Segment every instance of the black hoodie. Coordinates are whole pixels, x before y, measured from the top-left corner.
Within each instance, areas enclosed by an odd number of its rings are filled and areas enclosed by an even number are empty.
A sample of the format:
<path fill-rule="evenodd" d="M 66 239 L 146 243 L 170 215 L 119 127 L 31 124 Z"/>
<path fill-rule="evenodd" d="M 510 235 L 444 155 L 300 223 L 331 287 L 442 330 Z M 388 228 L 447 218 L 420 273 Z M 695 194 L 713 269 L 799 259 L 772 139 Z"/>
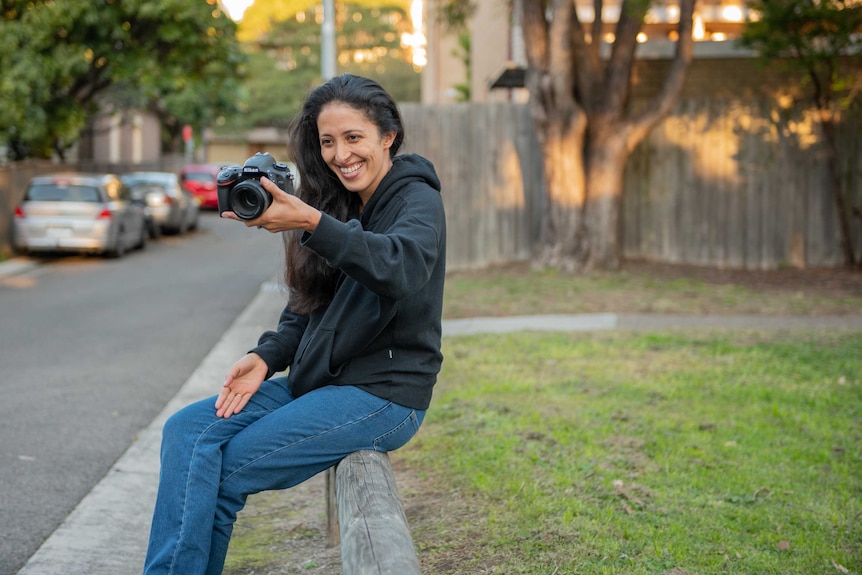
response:
<path fill-rule="evenodd" d="M 294 398 L 326 385 L 354 385 L 380 397 L 414 409 L 427 409 L 441 364 L 441 322 L 446 252 L 446 227 L 439 180 L 432 164 L 419 155 L 396 155 L 393 165 L 363 209 L 360 219 L 341 222 L 324 214 L 314 233 L 303 235 L 302 243 L 343 273 L 332 302 L 307 315 L 292 313 L 289 303 L 282 313 L 277 330 L 264 333 L 253 351 L 263 358 L 272 373 L 289 368 L 288 385 Z"/>

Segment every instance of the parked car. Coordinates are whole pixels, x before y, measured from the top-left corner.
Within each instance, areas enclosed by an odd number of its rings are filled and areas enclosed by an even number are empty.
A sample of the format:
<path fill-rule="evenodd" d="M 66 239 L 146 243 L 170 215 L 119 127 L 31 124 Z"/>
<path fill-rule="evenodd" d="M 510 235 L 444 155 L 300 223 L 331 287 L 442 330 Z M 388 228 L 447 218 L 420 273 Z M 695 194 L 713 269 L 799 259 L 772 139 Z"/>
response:
<path fill-rule="evenodd" d="M 179 175 L 181 184 L 186 191 L 197 197 L 202 208 L 213 209 L 217 209 L 218 205 L 216 180 L 221 166 L 216 164 L 188 164 L 181 169 Z"/>
<path fill-rule="evenodd" d="M 183 189 L 176 174 L 165 172 L 133 172 L 122 177 L 123 181 L 130 187 L 133 198 L 144 203 L 150 226 L 150 237 L 157 237 L 163 232 L 182 234 L 197 228 L 199 221 L 199 203 L 196 197 Z"/>
<path fill-rule="evenodd" d="M 132 199 L 130 189 L 115 174 L 56 174 L 35 177 L 29 183 L 22 202 L 15 210 L 13 222 L 13 239 L 15 247 L 22 252 L 70 251 L 99 253 L 120 258 L 128 249 L 145 247 L 148 236 L 144 206 Z"/>

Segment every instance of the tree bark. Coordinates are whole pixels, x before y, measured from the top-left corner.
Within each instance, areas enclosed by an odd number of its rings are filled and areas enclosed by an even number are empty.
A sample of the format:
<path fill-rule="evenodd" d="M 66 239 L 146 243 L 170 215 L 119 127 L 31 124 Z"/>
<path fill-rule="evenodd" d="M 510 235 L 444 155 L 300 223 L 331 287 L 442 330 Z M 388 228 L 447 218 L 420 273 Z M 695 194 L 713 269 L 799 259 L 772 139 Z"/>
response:
<path fill-rule="evenodd" d="M 585 268 L 614 269 L 619 268 L 622 256 L 621 209 L 623 195 L 624 171 L 629 154 L 625 146 L 625 138 L 617 133 L 612 132 L 612 125 L 608 125 L 602 130 L 592 130 L 588 146 L 589 153 L 586 160 L 587 170 L 587 190 L 583 223 L 585 230 L 583 236 L 585 256 L 581 263 Z"/>
<path fill-rule="evenodd" d="M 544 166 L 548 198 L 545 221 L 542 231 L 542 251 L 540 259 L 544 265 L 573 271 L 579 262 L 585 260 L 586 254 L 581 252 L 587 246 L 579 235 L 585 232 L 583 224 L 586 182 L 584 166 L 582 159 L 586 118 L 582 113 L 568 119 L 551 117 L 543 146 Z"/>
<path fill-rule="evenodd" d="M 838 220 L 840 241 L 845 265 L 854 266 L 858 263 L 852 239 L 850 224 L 851 210 L 848 205 L 845 189 L 840 174 L 837 147 L 835 140 L 835 127 L 831 115 L 828 111 L 818 105 L 819 121 L 824 138 L 827 160 L 827 168 L 832 196 L 834 201 Z"/>

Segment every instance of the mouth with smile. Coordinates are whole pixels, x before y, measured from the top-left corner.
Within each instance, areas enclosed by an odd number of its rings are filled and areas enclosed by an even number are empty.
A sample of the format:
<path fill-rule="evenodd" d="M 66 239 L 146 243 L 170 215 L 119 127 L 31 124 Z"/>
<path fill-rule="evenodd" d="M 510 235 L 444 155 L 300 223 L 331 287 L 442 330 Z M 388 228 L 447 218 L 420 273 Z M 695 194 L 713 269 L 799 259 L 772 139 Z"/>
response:
<path fill-rule="evenodd" d="M 365 164 L 365 162 L 358 162 L 360 163 L 353 164 L 349 166 L 341 167 L 339 169 L 340 173 L 345 177 L 351 177 L 357 173 Z"/>

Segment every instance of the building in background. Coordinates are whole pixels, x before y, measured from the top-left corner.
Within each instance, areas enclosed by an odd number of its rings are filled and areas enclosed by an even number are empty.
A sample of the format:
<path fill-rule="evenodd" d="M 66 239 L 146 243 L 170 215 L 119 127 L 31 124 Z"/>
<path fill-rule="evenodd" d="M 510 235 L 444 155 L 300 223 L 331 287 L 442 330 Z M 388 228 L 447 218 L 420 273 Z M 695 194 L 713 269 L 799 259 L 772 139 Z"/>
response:
<path fill-rule="evenodd" d="M 458 88 L 459 84 L 469 83 L 470 102 L 501 101 L 527 102 L 527 95 L 524 87 L 524 70 L 526 59 L 519 10 L 507 0 L 476 0 L 476 10 L 469 24 L 470 47 L 468 72 L 464 57 L 460 55 L 457 36 L 447 32 L 435 14 L 433 4 L 426 4 L 427 64 L 423 71 L 422 90 L 422 103 L 433 104 L 459 101 L 462 92 Z M 694 58 L 729 57 L 749 57 L 748 53 L 736 48 L 733 40 L 740 35 L 745 22 L 755 17 L 742 0 L 702 0 L 697 3 L 694 18 Z M 672 57 L 679 15 L 678 3 L 670 2 L 657 2 L 648 10 L 639 40 L 638 57 L 642 59 L 663 59 Z M 603 9 L 603 41 L 613 43 L 613 34 L 621 5 L 620 0 L 607 0 Z M 593 0 L 575 0 L 580 21 L 586 26 L 594 21 Z"/>
<path fill-rule="evenodd" d="M 137 110 L 111 111 L 106 110 L 94 116 L 90 124 L 81 134 L 79 142 L 69 153 L 69 161 L 74 161 L 112 165 L 139 166 L 157 164 L 162 156 L 161 133 L 161 123 L 156 115 L 145 111 Z"/>

